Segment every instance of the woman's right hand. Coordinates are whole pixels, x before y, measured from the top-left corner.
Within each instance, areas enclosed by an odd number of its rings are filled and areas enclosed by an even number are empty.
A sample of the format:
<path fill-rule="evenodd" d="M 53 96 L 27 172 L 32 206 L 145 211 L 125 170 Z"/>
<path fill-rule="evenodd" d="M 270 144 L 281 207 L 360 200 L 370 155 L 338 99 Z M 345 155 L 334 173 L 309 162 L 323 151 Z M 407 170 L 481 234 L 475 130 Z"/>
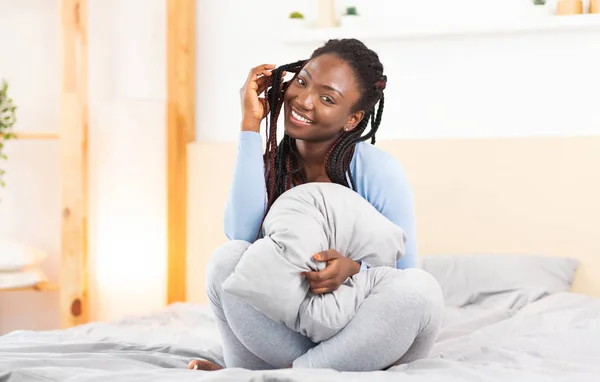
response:
<path fill-rule="evenodd" d="M 259 97 L 266 89 L 268 77 L 272 76 L 272 70 L 275 69 L 275 65 L 269 64 L 263 64 L 252 69 L 250 72 L 244 85 L 240 90 L 240 94 L 242 110 L 242 123 L 241 127 L 243 131 L 251 131 L 260 132 L 260 122 L 269 114 L 269 106 L 265 97 Z"/>

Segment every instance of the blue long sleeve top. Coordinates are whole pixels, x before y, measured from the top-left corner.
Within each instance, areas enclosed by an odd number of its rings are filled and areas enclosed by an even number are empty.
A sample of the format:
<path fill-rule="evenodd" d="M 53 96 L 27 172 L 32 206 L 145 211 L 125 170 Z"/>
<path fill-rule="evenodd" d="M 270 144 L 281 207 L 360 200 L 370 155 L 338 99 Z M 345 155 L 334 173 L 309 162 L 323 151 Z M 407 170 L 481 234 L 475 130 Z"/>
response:
<path fill-rule="evenodd" d="M 414 268 L 417 262 L 417 248 L 413 192 L 403 169 L 393 156 L 366 142 L 359 142 L 356 146 L 354 155 L 350 165 L 357 192 L 392 222 L 404 230 L 407 238 L 405 254 L 397 263 L 397 269 Z M 237 158 L 231 186 L 225 211 L 224 226 L 226 236 L 231 240 L 244 240 L 252 243 L 256 238 L 267 205 L 267 194 L 264 176 L 263 150 L 261 135 L 255 132 L 242 131 L 239 137 Z M 369 265 L 363 263 L 362 271 Z"/>

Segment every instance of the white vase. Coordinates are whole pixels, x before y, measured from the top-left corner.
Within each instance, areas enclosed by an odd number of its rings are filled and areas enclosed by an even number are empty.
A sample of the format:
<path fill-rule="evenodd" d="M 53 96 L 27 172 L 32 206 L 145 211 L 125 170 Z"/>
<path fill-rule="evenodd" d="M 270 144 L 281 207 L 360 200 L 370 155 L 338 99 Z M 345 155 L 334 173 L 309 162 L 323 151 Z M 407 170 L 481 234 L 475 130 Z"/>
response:
<path fill-rule="evenodd" d="M 286 25 L 290 30 L 301 30 L 306 29 L 308 24 L 306 20 L 305 19 L 289 18 Z"/>
<path fill-rule="evenodd" d="M 343 28 L 352 29 L 356 29 L 360 27 L 362 20 L 360 16 L 352 15 L 343 15 L 340 19 L 340 27 Z"/>
<path fill-rule="evenodd" d="M 532 4 L 529 8 L 529 12 L 530 16 L 535 17 L 546 17 L 552 14 L 551 8 L 546 5 L 538 5 Z"/>

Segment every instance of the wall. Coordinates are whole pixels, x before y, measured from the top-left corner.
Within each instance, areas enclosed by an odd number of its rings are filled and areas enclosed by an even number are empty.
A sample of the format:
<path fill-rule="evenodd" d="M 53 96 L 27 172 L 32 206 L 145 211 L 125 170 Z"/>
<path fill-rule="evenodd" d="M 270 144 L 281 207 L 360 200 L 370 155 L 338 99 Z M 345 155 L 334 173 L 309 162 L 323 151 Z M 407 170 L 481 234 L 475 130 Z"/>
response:
<path fill-rule="evenodd" d="M 166 63 L 165 31 L 166 25 L 166 2 L 162 0 L 91 0 L 90 5 L 90 140 L 91 144 L 90 193 L 90 236 L 92 311 L 93 319 L 108 320 L 135 313 L 146 312 L 164 306 L 166 299 L 166 145 L 165 141 Z"/>
<path fill-rule="evenodd" d="M 57 13 L 56 2 L 28 0 L 16 2 L 9 0 L 0 0 L 0 33 L 3 53 L 0 62 L 0 77 L 9 81 L 9 92 L 18 108 L 18 129 L 41 131 L 54 131 L 58 130 L 59 90 L 57 53 L 58 30 L 56 21 Z M 59 175 L 58 146 L 57 141 L 21 141 L 7 144 L 5 148 L 9 161 L 0 161 L 0 167 L 6 170 L 5 179 L 8 187 L 0 190 L 0 235 L 30 243 L 46 250 L 51 255 L 44 265 L 44 270 L 51 280 L 57 280 L 59 267 L 60 229 L 60 195 L 56 179 Z M 51 328 L 58 325 L 58 294 L 54 292 L 39 294 L 28 292 L 0 293 L 0 333 L 17 328 Z"/>
<path fill-rule="evenodd" d="M 590 30 L 519 33 L 502 33 L 454 37 L 383 39 L 372 37 L 364 41 L 379 54 L 390 80 L 386 95 L 387 105 L 379 135 L 381 139 L 552 136 L 600 134 L 600 110 L 597 106 L 596 90 L 600 84 L 600 73 L 596 69 L 600 63 L 600 26 Z M 198 89 L 211 89 L 198 94 L 198 139 L 202 141 L 231 141 L 236 139 L 239 128 L 239 91 L 251 67 L 262 63 L 284 64 L 306 57 L 328 37 L 324 34 L 309 41 L 285 41 L 286 29 L 281 26 L 288 11 L 298 9 L 313 17 L 315 1 L 276 2 L 265 0 L 251 2 L 225 1 L 201 1 L 203 11 L 198 17 L 198 52 L 203 59 L 199 61 Z M 371 29 L 383 25 L 392 26 L 405 30 L 429 26 L 498 23 L 527 17 L 528 0 L 499 2 L 487 0 L 429 1 L 422 5 L 414 1 L 374 1 L 337 1 L 339 7 L 346 3 L 355 3 L 363 14 L 363 26 Z M 301 36 L 312 32 L 297 32 Z"/>
<path fill-rule="evenodd" d="M 507 25 L 543 24 L 544 19 L 534 17 L 529 1 L 458 0 L 454 1 L 433 0 L 428 2 L 371 0 L 353 2 L 363 12 L 365 29 L 355 32 L 369 37 L 363 40 L 381 56 L 389 79 L 383 121 L 378 134 L 380 146 L 393 151 L 407 171 L 416 192 L 420 254 L 455 252 L 545 253 L 554 255 L 583 256 L 588 261 L 578 279 L 577 290 L 600 294 L 600 285 L 594 281 L 593 270 L 598 263 L 598 247 L 593 238 L 593 215 L 600 207 L 590 190 L 597 190 L 600 184 L 594 168 L 600 132 L 600 109 L 596 92 L 600 85 L 600 23 L 597 18 L 559 19 L 563 21 L 592 20 L 590 28 L 572 28 L 531 31 L 500 31 Z M 190 146 L 190 195 L 188 287 L 190 300 L 206 302 L 203 270 L 215 247 L 224 242 L 222 219 L 236 153 L 240 118 L 239 91 L 251 67 L 264 63 L 283 64 L 307 57 L 330 36 L 309 31 L 290 32 L 280 25 L 289 11 L 301 10 L 314 20 L 314 1 L 256 1 L 250 6 L 232 1 L 202 1 L 203 12 L 198 17 L 199 89 L 210 89 L 197 95 L 197 142 Z M 493 33 L 425 36 L 411 31 L 443 30 L 459 30 L 468 26 L 499 29 Z M 392 25 L 403 33 L 384 31 L 379 39 L 375 27 Z M 445 192 L 460 199 L 460 205 L 443 197 Z M 509 191 L 511 198 L 503 199 L 495 190 Z M 461 182 L 460 187 L 451 185 L 455 175 Z M 584 187 L 585 195 L 571 191 Z M 531 234 L 528 225 L 541 228 Z M 518 148 L 518 157 L 507 152 Z M 338 1 L 338 7 L 351 2 Z M 592 178 L 580 179 L 587 172 Z M 579 243 L 574 254 L 572 243 Z M 548 12 L 556 3 L 550 1 Z M 353 35 L 351 30 L 340 34 Z"/>
<path fill-rule="evenodd" d="M 166 92 L 165 75 L 165 2 L 161 0 L 89 0 L 89 17 L 90 207 L 90 280 L 92 318 L 101 320 L 117 318 L 130 313 L 144 312 L 163 306 L 165 299 L 166 198 L 164 129 Z M 60 88 L 58 1 L 41 0 L 0 0 L 0 36 L 11 36 L 2 40 L 3 58 L 0 62 L 0 77 L 10 81 L 11 94 L 18 107 L 17 131 L 58 131 Z M 1 162 L 6 170 L 7 189 L 0 190 L 0 235 L 16 238 L 39 246 L 51 254 L 43 266 L 51 281 L 58 282 L 60 239 L 60 204 L 57 141 L 17 141 L 7 145 L 8 162 Z M 50 329 L 58 326 L 58 293 L 20 293 L 0 293 L 0 334 L 17 329 Z"/>

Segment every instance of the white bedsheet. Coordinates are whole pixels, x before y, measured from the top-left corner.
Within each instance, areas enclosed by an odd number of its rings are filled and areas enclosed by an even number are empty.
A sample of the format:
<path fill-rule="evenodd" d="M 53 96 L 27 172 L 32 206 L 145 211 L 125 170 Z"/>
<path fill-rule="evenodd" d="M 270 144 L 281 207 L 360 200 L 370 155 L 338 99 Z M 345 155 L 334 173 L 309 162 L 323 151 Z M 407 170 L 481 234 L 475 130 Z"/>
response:
<path fill-rule="evenodd" d="M 357 373 L 340 373 L 330 370 L 298 370 L 252 371 L 232 369 L 215 372 L 189 371 L 185 369 L 187 362 L 195 357 L 219 358 L 219 336 L 207 307 L 190 304 L 177 304 L 155 314 L 108 323 L 95 323 L 62 331 L 36 332 L 15 332 L 0 338 L 0 381 L 29 381 L 33 380 L 56 381 L 188 381 L 360 381 L 506 381 L 510 379 L 521 381 L 600 381 L 600 299 L 568 293 L 560 293 L 531 304 L 515 313 L 499 309 L 447 308 L 444 328 L 430 358 L 394 368 L 385 372 Z"/>

